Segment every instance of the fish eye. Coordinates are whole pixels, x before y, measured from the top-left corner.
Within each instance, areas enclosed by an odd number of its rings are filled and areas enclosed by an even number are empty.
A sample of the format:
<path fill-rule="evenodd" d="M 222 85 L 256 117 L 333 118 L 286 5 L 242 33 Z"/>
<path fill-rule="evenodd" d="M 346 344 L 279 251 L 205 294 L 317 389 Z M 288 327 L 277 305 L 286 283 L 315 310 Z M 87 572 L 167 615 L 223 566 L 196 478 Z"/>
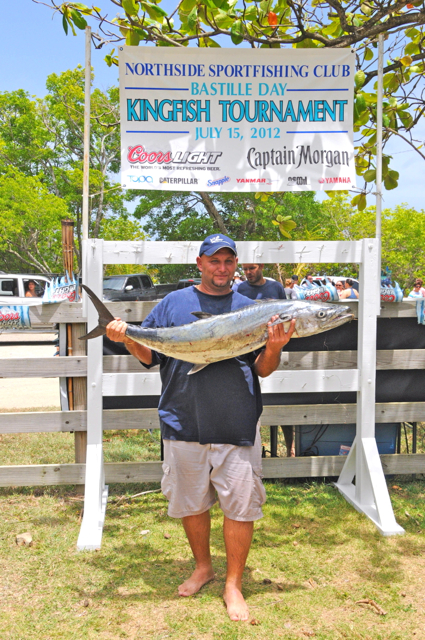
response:
<path fill-rule="evenodd" d="M 324 318 L 326 316 L 326 312 L 324 311 L 319 311 L 317 314 L 318 318 Z"/>

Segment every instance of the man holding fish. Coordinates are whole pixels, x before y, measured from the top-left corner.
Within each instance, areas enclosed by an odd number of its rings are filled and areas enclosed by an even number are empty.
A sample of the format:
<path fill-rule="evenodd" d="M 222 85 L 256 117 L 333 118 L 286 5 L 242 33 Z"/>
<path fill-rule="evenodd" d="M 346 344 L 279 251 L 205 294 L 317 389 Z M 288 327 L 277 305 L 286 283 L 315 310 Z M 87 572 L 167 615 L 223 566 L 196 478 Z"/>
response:
<path fill-rule="evenodd" d="M 112 340 L 124 342 L 128 350 L 147 367 L 160 364 L 163 387 L 159 408 L 164 446 L 164 474 L 162 488 L 169 501 L 169 516 L 181 518 L 197 565 L 192 575 L 178 588 L 181 596 L 193 595 L 214 577 L 209 545 L 210 527 L 210 509 L 216 500 L 216 490 L 224 516 L 224 535 L 227 557 L 227 573 L 224 597 L 230 619 L 248 621 L 249 611 L 242 594 L 242 576 L 252 539 L 253 522 L 262 517 L 261 506 L 266 499 L 261 479 L 261 442 L 258 423 L 262 407 L 258 376 L 266 377 L 278 367 L 282 347 L 289 341 L 294 330 L 295 320 L 286 332 L 282 323 L 268 327 L 268 340 L 264 349 L 211 364 L 195 375 L 189 377 L 190 364 L 160 354 L 134 341 L 125 335 L 127 324 L 117 319 L 107 326 L 107 336 Z M 184 324 L 191 321 L 190 312 L 199 310 L 204 313 L 221 314 L 253 304 L 251 300 L 231 290 L 231 283 L 237 266 L 236 245 L 230 238 L 217 233 L 203 241 L 197 261 L 202 280 L 200 285 L 171 293 L 158 304 L 144 322 L 144 326 L 168 326 L 172 323 Z"/>
<path fill-rule="evenodd" d="M 315 334 L 340 325 L 353 317 L 349 308 L 300 301 L 267 300 L 256 303 L 230 288 L 238 262 L 235 242 L 226 236 L 215 234 L 206 238 L 200 248 L 197 265 L 201 273 L 201 284 L 171 293 L 159 302 L 140 327 L 129 325 L 113 316 L 93 292 L 83 285 L 99 313 L 99 325 L 82 339 L 94 338 L 106 333 L 109 339 L 124 343 L 130 353 L 148 368 L 159 364 L 162 388 L 158 409 L 164 446 L 162 490 L 169 501 L 169 516 L 181 519 L 195 559 L 195 571 L 179 588 L 180 596 L 190 596 L 214 578 L 210 549 L 210 509 L 216 501 L 216 492 L 224 515 L 223 528 L 227 559 L 227 573 L 223 597 L 231 621 L 249 620 L 249 611 L 242 594 L 242 577 L 252 538 L 254 521 L 262 517 L 262 505 L 265 501 L 265 493 L 261 478 L 261 441 L 259 431 L 259 420 L 262 410 L 261 392 L 258 378 L 270 375 L 279 366 L 281 350 L 291 338 Z"/>

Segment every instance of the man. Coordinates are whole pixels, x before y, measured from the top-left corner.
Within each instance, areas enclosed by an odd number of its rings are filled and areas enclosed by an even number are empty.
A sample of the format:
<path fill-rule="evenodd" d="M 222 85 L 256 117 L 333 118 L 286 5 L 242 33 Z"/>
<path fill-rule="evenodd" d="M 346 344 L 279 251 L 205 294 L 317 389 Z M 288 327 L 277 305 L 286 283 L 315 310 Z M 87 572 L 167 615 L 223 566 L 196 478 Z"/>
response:
<path fill-rule="evenodd" d="M 285 289 L 278 281 L 265 279 L 263 275 L 264 264 L 243 264 L 243 269 L 246 276 L 247 280 L 238 286 L 238 293 L 239 293 L 253 300 L 260 299 L 286 299 Z"/>
<path fill-rule="evenodd" d="M 282 324 L 273 326 L 269 323 L 267 344 L 261 351 L 211 364 L 194 375 L 187 376 L 192 364 L 161 355 L 125 337 L 126 323 L 116 319 L 107 326 L 107 336 L 112 340 L 124 342 L 128 350 L 147 367 L 160 364 L 162 392 L 158 408 L 164 445 L 164 457 L 162 489 L 169 502 L 169 516 L 181 518 L 195 559 L 195 572 L 178 588 L 181 596 L 191 596 L 214 577 L 209 545 L 210 527 L 210 509 L 215 502 L 215 490 L 224 514 L 223 528 L 227 559 L 226 583 L 223 595 L 231 621 L 248 620 L 249 612 L 242 594 L 242 576 L 252 539 L 253 522 L 262 516 L 261 507 L 266 498 L 261 479 L 261 442 L 258 430 L 258 422 L 262 409 L 260 388 L 257 376 L 266 377 L 278 367 L 282 347 L 289 341 L 294 330 L 294 320 L 286 334 Z M 237 267 L 236 245 L 229 237 L 218 234 L 208 237 L 201 245 L 197 265 L 201 273 L 201 284 L 171 293 L 158 304 L 142 324 L 149 327 L 180 325 L 194 321 L 191 312 L 201 311 L 217 315 L 248 306 L 252 302 L 229 287 Z"/>

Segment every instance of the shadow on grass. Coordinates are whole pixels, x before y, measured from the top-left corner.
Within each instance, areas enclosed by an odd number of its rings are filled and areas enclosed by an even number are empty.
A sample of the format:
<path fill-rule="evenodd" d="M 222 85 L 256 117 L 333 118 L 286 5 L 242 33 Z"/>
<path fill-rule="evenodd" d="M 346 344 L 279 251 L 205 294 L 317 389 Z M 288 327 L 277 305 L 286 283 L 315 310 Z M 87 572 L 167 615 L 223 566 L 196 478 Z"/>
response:
<path fill-rule="evenodd" d="M 110 577 L 97 592 L 91 591 L 91 597 L 100 601 L 111 600 L 126 603 L 135 603 L 155 601 L 155 603 L 172 600 L 177 601 L 181 599 L 177 591 L 178 585 L 188 578 L 194 570 L 194 563 L 191 557 L 187 559 L 164 557 L 160 550 L 144 545 L 134 543 L 114 546 L 105 554 L 93 556 L 89 561 L 95 571 L 102 571 Z M 224 553 L 215 553 L 213 559 L 216 578 L 202 588 L 195 598 L 208 594 L 221 598 L 225 582 L 226 562 Z M 253 568 L 248 564 L 245 570 L 243 581 L 244 587 L 244 594 L 247 599 L 266 593 L 277 594 L 274 584 L 265 584 L 254 577 Z M 306 585 L 293 581 L 285 581 L 279 594 L 283 597 L 286 593 L 306 591 Z M 81 599 L 87 594 L 81 589 L 77 594 Z"/>

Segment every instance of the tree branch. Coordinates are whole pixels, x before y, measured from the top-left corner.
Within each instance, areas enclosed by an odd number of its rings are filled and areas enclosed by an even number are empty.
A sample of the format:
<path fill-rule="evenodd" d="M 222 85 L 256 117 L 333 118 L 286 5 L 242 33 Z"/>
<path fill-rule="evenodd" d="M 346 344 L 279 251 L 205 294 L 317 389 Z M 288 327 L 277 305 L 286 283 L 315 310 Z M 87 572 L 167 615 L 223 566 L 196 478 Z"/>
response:
<path fill-rule="evenodd" d="M 198 192 L 201 198 L 207 212 L 214 221 L 222 234 L 228 235 L 228 232 L 221 215 L 216 208 L 214 203 L 209 194 L 205 192 Z"/>

